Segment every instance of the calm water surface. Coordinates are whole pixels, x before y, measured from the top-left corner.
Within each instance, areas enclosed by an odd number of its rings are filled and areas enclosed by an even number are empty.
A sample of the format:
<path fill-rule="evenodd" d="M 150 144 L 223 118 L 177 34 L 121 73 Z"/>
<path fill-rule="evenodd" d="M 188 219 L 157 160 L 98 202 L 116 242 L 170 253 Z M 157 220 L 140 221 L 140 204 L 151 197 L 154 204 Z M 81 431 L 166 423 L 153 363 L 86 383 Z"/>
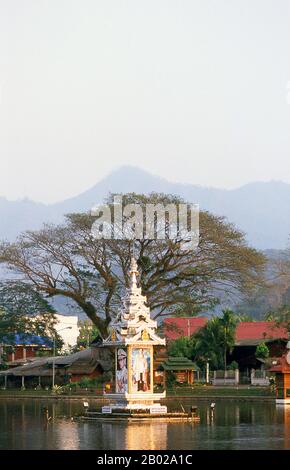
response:
<path fill-rule="evenodd" d="M 201 420 L 199 424 L 181 423 L 154 423 L 134 424 L 83 422 L 72 421 L 71 417 L 80 412 L 83 407 L 82 402 L 70 401 L 53 402 L 46 400 L 6 400 L 0 399 L 0 449 L 103 449 L 107 450 L 120 449 L 160 450 L 199 449 L 290 449 L 290 407 L 277 407 L 274 403 L 260 402 L 216 401 L 216 408 L 215 415 L 211 419 L 209 407 L 211 402 L 204 402 L 189 400 L 185 405 L 198 404 Z M 48 407 L 50 415 L 54 417 L 52 421 L 47 424 L 43 412 L 43 407 Z"/>

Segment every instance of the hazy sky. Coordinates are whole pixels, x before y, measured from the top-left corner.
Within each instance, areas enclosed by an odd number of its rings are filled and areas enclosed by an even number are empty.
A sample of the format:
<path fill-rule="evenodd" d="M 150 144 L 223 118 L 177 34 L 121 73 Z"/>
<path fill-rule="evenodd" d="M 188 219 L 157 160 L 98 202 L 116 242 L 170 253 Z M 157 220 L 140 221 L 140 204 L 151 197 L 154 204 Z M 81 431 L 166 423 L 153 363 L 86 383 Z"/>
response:
<path fill-rule="evenodd" d="M 290 79 L 290 0 L 126 0 L 0 0 L 0 195 L 13 199 L 26 196 L 35 200 L 51 202 L 72 196 L 90 187 L 112 170 L 124 164 L 135 165 L 172 180 L 217 187 L 233 188 L 251 181 L 276 179 L 290 182 L 290 106 L 287 102 L 287 84 Z"/>

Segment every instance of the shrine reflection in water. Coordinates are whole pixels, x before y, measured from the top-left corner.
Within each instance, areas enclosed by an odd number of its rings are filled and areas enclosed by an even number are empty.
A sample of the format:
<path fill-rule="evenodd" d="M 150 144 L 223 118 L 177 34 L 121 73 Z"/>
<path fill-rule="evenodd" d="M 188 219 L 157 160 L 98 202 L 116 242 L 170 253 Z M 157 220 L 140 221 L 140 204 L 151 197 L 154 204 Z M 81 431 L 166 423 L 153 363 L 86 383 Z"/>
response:
<path fill-rule="evenodd" d="M 259 402 L 217 401 L 214 415 L 210 410 L 210 402 L 196 401 L 189 399 L 182 404 L 189 409 L 192 404 L 198 404 L 201 420 L 199 424 L 181 423 L 147 423 L 139 424 L 83 422 L 71 420 L 74 415 L 82 411 L 82 402 L 72 401 L 64 401 L 52 402 L 48 400 L 10 400 L 0 399 L 0 449 L 103 449 L 107 450 L 120 449 L 160 450 L 197 449 L 290 449 L 290 407 L 277 406 L 273 403 Z M 47 423 L 44 414 L 44 407 L 48 407 L 49 413 L 52 418 L 51 422 Z M 169 409 L 179 405 L 168 402 Z"/>

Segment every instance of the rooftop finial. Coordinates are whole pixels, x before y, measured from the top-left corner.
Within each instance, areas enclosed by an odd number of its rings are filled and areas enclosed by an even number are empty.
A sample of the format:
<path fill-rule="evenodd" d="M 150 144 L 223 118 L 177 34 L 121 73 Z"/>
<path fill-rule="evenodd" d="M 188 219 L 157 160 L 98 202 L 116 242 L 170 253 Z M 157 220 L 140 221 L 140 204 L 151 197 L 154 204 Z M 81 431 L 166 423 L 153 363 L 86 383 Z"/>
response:
<path fill-rule="evenodd" d="M 137 275 L 139 274 L 138 272 L 138 268 L 136 259 L 133 256 L 131 259 L 130 271 L 131 281 L 131 287 L 137 287 Z"/>

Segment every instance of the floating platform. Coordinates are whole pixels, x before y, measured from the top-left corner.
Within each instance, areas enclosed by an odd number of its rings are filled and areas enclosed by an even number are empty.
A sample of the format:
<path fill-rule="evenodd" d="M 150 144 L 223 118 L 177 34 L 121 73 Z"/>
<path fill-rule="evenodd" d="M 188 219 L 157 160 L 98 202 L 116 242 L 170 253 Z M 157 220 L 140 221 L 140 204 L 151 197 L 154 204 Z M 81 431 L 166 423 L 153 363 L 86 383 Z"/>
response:
<path fill-rule="evenodd" d="M 130 411 L 123 411 L 113 410 L 112 413 L 103 413 L 100 411 L 87 411 L 84 415 L 76 417 L 76 419 L 87 421 L 112 422 L 126 422 L 128 423 L 145 422 L 193 422 L 197 423 L 200 422 L 200 417 L 196 415 L 190 413 L 180 412 L 171 412 L 159 414 L 156 413 L 138 412 L 132 410 Z"/>

